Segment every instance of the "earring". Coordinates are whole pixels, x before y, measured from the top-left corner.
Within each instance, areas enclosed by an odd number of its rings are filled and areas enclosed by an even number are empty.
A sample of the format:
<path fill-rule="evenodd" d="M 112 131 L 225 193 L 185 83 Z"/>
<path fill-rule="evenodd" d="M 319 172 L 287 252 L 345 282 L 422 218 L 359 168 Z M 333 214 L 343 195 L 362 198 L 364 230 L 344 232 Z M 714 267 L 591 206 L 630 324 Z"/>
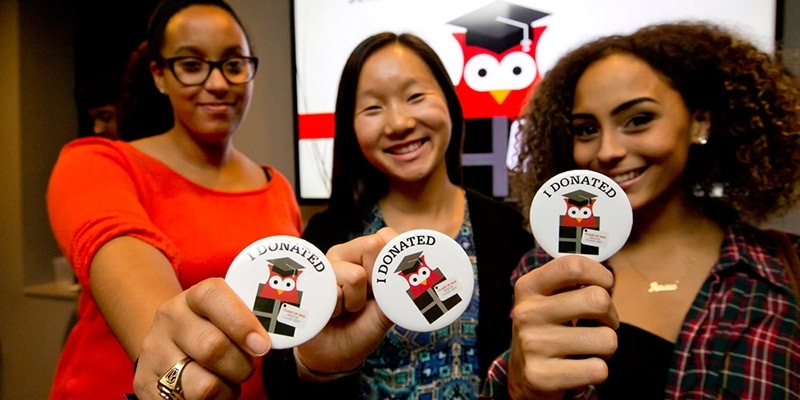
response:
<path fill-rule="evenodd" d="M 720 198 L 724 196 L 724 184 L 719 182 L 716 182 L 712 184 L 710 194 L 709 192 L 709 197 L 716 198 Z"/>
<path fill-rule="evenodd" d="M 161 94 L 165 94 L 165 90 L 164 88 L 160 88 L 158 89 Z"/>
<path fill-rule="evenodd" d="M 709 138 L 701 136 L 696 139 L 696 143 L 700 145 L 704 145 L 707 144 Z"/>
<path fill-rule="evenodd" d="M 692 189 L 692 192 L 695 197 L 701 198 L 705 197 L 714 198 L 721 198 L 725 196 L 725 190 L 726 184 L 721 182 L 714 182 L 708 187 L 708 191 L 699 183 L 695 183 Z"/>

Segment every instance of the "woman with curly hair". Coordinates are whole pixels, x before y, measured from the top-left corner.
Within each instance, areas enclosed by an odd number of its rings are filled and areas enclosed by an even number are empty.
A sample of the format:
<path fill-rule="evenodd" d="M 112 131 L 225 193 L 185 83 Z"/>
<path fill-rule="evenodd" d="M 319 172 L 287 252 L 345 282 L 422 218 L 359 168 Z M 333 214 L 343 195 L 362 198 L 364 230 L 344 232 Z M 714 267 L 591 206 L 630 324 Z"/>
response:
<path fill-rule="evenodd" d="M 511 279 L 515 287 L 512 348 L 492 365 L 484 395 L 496 398 L 556 399 L 574 395 L 578 398 L 715 398 L 778 399 L 800 397 L 800 325 L 797 290 L 792 271 L 797 269 L 798 236 L 758 230 L 757 225 L 790 209 L 800 198 L 800 103 L 797 80 L 774 58 L 718 27 L 696 23 L 676 23 L 647 27 L 629 35 L 601 38 L 574 50 L 561 59 L 538 86 L 522 117 L 520 164 L 511 187 L 527 206 L 542 183 L 558 173 L 577 168 L 594 170 L 613 178 L 626 192 L 634 212 L 632 233 L 622 249 L 602 264 L 581 256 L 550 257 L 538 246 L 524 256 Z M 648 291 L 651 282 L 668 282 L 670 290 Z"/>

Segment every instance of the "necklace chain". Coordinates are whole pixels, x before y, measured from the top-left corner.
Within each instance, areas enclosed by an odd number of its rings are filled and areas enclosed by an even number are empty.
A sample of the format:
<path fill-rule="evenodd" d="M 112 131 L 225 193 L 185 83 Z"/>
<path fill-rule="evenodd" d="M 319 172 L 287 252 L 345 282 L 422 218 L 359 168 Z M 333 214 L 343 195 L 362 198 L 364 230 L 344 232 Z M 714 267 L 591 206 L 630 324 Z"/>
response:
<path fill-rule="evenodd" d="M 649 293 L 671 292 L 678 290 L 680 282 L 688 275 L 688 269 L 686 269 L 681 277 L 677 279 L 672 282 L 666 283 L 662 283 L 656 280 L 651 279 L 647 276 L 637 267 L 635 263 L 629 262 L 627 263 L 632 266 L 635 272 L 649 284 L 647 291 Z M 693 258 L 691 264 L 694 264 L 694 260 Z M 624 260 L 628 261 L 627 256 Z"/>
<path fill-rule="evenodd" d="M 648 293 L 669 292 L 677 290 L 681 281 L 687 276 L 688 272 L 689 271 L 685 271 L 683 275 L 678 279 L 675 280 L 671 283 L 661 283 L 655 280 L 650 279 L 643 273 L 634 265 L 632 265 L 634 269 L 644 280 L 649 282 Z"/>

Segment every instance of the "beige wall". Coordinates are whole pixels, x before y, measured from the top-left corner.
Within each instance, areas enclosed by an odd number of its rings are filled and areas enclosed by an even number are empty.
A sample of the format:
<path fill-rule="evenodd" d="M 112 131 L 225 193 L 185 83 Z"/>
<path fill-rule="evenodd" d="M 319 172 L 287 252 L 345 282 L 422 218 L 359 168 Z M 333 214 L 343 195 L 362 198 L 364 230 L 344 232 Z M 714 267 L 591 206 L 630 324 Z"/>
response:
<path fill-rule="evenodd" d="M 783 47 L 785 50 L 784 61 L 788 67 L 796 76 L 800 77 L 800 1 L 792 0 L 784 1 L 784 28 Z M 800 203 L 795 208 L 786 215 L 776 219 L 768 224 L 768 226 L 796 233 L 800 233 Z"/>
<path fill-rule="evenodd" d="M 68 301 L 24 297 L 22 289 L 28 285 L 43 282 L 52 278 L 51 259 L 59 253 L 49 230 L 44 205 L 44 195 L 47 179 L 60 147 L 76 134 L 75 106 L 72 99 L 73 67 L 70 0 L 0 0 L 0 126 L 0 250 L 0 385 L 0 400 L 46 399 L 65 329 L 74 304 Z M 236 137 L 236 144 L 258 162 L 273 165 L 294 182 L 291 53 L 289 0 L 229 0 L 241 16 L 253 39 L 254 50 L 261 60 L 254 98 L 250 111 Z M 800 7 L 793 1 L 787 3 L 787 32 L 793 32 L 786 42 L 797 51 L 800 47 Z M 796 212 L 777 223 L 787 229 L 800 230 L 800 212 Z M 305 217 L 320 208 L 303 207 Z M 800 65 L 792 65 L 799 74 Z"/>
<path fill-rule="evenodd" d="M 73 74 L 71 27 L 64 17 L 70 11 L 57 2 L 0 0 L 0 75 L 0 150 L 0 214 L 2 221 L 0 228 L 0 329 L 0 398 L 9 400 L 24 399 L 45 399 L 58 355 L 64 329 L 74 304 L 67 302 L 27 297 L 22 294 L 24 286 L 48 279 L 52 276 L 50 259 L 58 253 L 47 223 L 43 195 L 49 171 L 61 145 L 76 132 L 74 106 L 71 101 Z"/>
<path fill-rule="evenodd" d="M 7 398 L 3 394 L 9 381 L 6 377 L 9 366 L 11 353 L 7 349 L 18 344 L 10 340 L 16 329 L 9 322 L 16 319 L 6 318 L 12 307 L 18 307 L 20 297 L 16 292 L 21 286 L 21 263 L 22 255 L 21 224 L 20 173 L 19 134 L 20 130 L 19 105 L 18 25 L 17 20 L 18 11 L 16 2 L 1 0 L 0 5 L 0 54 L 9 55 L 0 59 L 0 87 L 4 88 L 0 93 L 0 125 L 5 133 L 0 135 L 0 148 L 2 152 L 0 159 L 0 214 L 2 218 L 2 228 L 0 228 L 0 267 L 3 273 L 0 282 L 0 319 L 4 321 L 0 326 L 0 398 Z"/>
<path fill-rule="evenodd" d="M 294 144 L 292 90 L 292 73 L 289 1 L 272 1 L 228 0 L 239 15 L 249 34 L 253 52 L 260 60 L 251 106 L 234 139 L 237 147 L 245 152 L 257 162 L 272 165 L 294 182 Z"/>

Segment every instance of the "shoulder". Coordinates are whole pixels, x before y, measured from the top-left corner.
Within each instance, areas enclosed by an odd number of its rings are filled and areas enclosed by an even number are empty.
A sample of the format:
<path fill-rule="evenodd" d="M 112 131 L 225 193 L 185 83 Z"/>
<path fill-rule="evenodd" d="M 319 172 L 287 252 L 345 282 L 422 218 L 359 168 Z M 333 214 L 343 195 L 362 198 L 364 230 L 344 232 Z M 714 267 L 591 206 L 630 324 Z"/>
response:
<path fill-rule="evenodd" d="M 771 258 L 775 258 L 781 256 L 787 256 L 781 252 L 794 250 L 795 254 L 800 243 L 800 236 L 796 234 L 779 230 L 766 228 L 758 228 L 743 222 L 736 222 L 727 227 L 726 238 L 727 247 L 732 250 L 734 249 L 739 251 L 741 256 L 748 258 L 752 258 L 757 261 L 770 261 Z"/>
<path fill-rule="evenodd" d="M 112 155 L 122 156 L 134 150 L 132 146 L 125 142 L 99 137 L 85 137 L 76 139 L 68 143 L 63 147 L 59 158 L 82 157 L 91 157 L 103 155 L 107 156 Z"/>
<path fill-rule="evenodd" d="M 156 159 L 139 150 L 128 142 L 98 137 L 86 137 L 71 141 L 62 148 L 54 168 L 54 173 L 66 172 L 73 177 L 77 177 L 87 174 L 86 178 L 101 176 L 107 176 L 117 179 L 119 174 L 134 175 L 150 170 L 161 171 L 169 168 Z"/>
<path fill-rule="evenodd" d="M 800 244 L 800 236 L 795 234 L 776 230 L 757 228 L 742 222 L 730 225 L 727 230 L 727 235 L 723 245 L 721 257 L 721 262 L 741 260 L 752 267 L 756 273 L 776 286 L 791 290 L 792 278 L 800 280 L 800 267 L 798 259 L 798 248 Z"/>
<path fill-rule="evenodd" d="M 270 180 L 270 184 L 278 187 L 282 189 L 287 189 L 293 191 L 291 184 L 287 178 L 279 171 L 277 169 L 270 166 L 265 165 L 261 167 L 269 174 Z"/>
<path fill-rule="evenodd" d="M 50 178 L 51 182 L 64 180 L 68 186 L 74 184 L 74 180 L 85 181 L 93 181 L 106 178 L 115 180 L 124 175 L 134 174 L 132 165 L 140 163 L 136 159 L 137 150 L 125 142 L 117 141 L 99 137 L 87 137 L 77 139 L 70 142 L 63 147 L 55 164 Z"/>

